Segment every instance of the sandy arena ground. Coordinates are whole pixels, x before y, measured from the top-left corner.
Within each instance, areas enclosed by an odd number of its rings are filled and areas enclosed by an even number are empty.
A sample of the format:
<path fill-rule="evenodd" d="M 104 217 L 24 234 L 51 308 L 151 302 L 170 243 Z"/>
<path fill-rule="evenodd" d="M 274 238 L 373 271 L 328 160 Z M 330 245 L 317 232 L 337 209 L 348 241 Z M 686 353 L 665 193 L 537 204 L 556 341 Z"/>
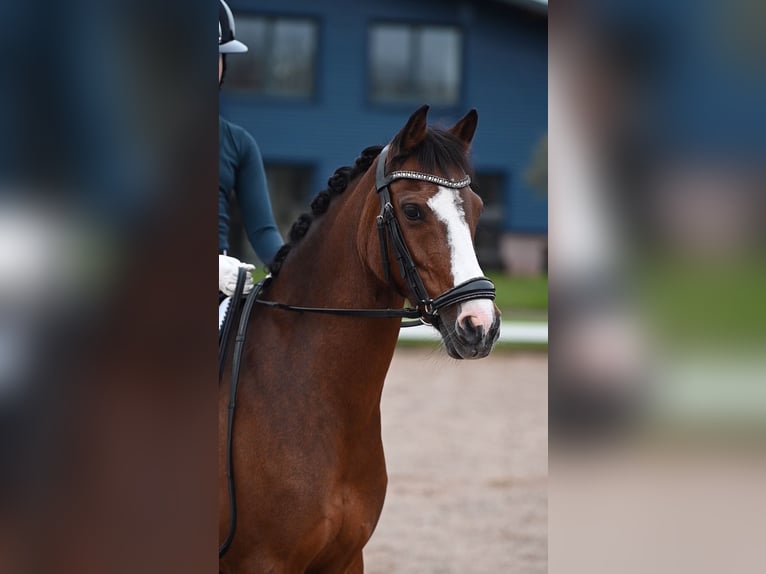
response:
<path fill-rule="evenodd" d="M 365 550 L 366 574 L 530 574 L 547 572 L 547 354 L 497 351 L 484 360 L 459 362 L 451 360 L 442 351 L 399 349 L 394 358 L 382 396 L 383 434 L 389 477 L 387 499 L 377 528 Z"/>

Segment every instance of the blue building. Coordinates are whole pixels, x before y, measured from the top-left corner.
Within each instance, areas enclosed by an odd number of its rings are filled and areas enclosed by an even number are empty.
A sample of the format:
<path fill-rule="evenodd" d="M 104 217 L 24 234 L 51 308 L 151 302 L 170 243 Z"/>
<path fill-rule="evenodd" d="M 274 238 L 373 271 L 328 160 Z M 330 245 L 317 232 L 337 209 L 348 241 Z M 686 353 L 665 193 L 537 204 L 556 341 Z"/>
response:
<path fill-rule="evenodd" d="M 507 267 L 512 272 L 530 272 L 525 267 L 543 268 L 547 228 L 547 194 L 532 188 L 525 175 L 547 131 L 547 1 L 450 0 L 230 0 L 237 22 L 237 37 L 250 46 L 249 53 L 229 56 L 227 78 L 221 98 L 221 114 L 250 131 L 259 143 L 265 161 L 277 221 L 284 232 L 337 167 L 350 164 L 364 147 L 389 141 L 415 109 L 425 103 L 431 104 L 430 121 L 448 127 L 473 107 L 479 111 L 479 125 L 471 153 L 478 180 L 474 186 L 487 206 L 476 240 L 482 263 L 489 268 Z"/>

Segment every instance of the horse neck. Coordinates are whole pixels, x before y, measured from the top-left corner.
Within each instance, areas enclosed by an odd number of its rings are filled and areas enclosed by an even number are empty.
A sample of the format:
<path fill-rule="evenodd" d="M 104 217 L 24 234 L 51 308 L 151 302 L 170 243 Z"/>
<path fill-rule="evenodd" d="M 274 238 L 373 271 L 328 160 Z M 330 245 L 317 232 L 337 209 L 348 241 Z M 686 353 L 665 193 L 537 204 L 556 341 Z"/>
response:
<path fill-rule="evenodd" d="M 334 198 L 327 212 L 314 221 L 305 237 L 294 246 L 268 294 L 271 299 L 299 306 L 382 309 L 402 307 L 403 299 L 373 271 L 373 266 L 380 265 L 375 218 L 379 210 L 371 176 L 369 171 L 353 188 Z M 310 340 L 316 352 L 333 354 L 332 368 L 322 373 L 323 384 L 332 385 L 343 395 L 344 403 L 359 409 L 364 407 L 377 408 L 384 380 L 394 351 L 399 329 L 399 320 L 282 312 L 281 321 L 290 322 L 290 330 L 303 340 Z M 359 384 L 349 385 L 350 379 L 359 379 Z"/>
<path fill-rule="evenodd" d="M 288 299 L 289 303 L 305 306 L 380 308 L 401 304 L 403 300 L 373 271 L 373 267 L 380 265 L 379 258 L 370 261 L 369 241 L 377 244 L 375 217 L 379 209 L 376 205 L 377 198 L 372 189 L 370 171 L 360 179 L 351 183 L 353 187 L 333 199 L 326 213 L 313 221 L 305 237 L 295 244 L 285 262 L 278 278 L 274 283 L 272 292 Z"/>

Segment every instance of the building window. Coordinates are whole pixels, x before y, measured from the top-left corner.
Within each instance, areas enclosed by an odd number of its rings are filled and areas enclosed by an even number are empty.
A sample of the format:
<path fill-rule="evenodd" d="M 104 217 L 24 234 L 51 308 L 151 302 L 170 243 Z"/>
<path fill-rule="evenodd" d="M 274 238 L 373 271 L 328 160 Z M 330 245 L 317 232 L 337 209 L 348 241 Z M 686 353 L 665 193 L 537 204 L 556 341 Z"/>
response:
<path fill-rule="evenodd" d="M 303 18 L 252 16 L 238 16 L 236 23 L 236 37 L 250 48 L 248 52 L 227 57 L 227 67 L 226 88 L 230 90 L 272 96 L 291 98 L 306 98 L 314 96 L 317 58 L 318 26 L 314 20 Z"/>
<path fill-rule="evenodd" d="M 290 227 L 301 213 L 309 211 L 309 205 L 312 194 L 311 186 L 313 181 L 314 168 L 309 165 L 286 164 L 267 162 L 265 166 L 267 181 L 274 217 L 282 236 L 286 238 Z M 254 262 L 258 259 L 247 237 L 236 200 L 236 192 L 235 199 L 232 203 L 230 211 L 230 254 L 235 257 L 248 262 Z"/>
<path fill-rule="evenodd" d="M 504 211 L 504 202 L 505 176 L 501 173 L 476 172 L 476 181 L 472 184 L 472 188 L 482 199 L 484 203 L 484 211 L 479 220 L 475 236 L 475 245 L 478 259 L 481 266 L 485 271 L 492 270 L 501 270 L 503 266 L 500 248 L 500 241 L 503 233 Z"/>
<path fill-rule="evenodd" d="M 369 66 L 371 94 L 372 101 L 384 103 L 406 103 L 455 104 L 459 102 L 462 67 L 462 37 L 458 28 L 443 26 L 397 24 L 374 24 L 369 31 Z"/>

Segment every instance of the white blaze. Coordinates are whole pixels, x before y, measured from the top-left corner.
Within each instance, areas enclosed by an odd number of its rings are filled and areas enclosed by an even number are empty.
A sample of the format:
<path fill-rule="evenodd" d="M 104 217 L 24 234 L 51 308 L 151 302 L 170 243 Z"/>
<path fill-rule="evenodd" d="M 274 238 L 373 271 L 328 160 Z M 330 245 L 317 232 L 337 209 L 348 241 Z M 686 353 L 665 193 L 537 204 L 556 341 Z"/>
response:
<path fill-rule="evenodd" d="M 474 250 L 469 227 L 466 221 L 461 198 L 458 190 L 447 188 L 439 186 L 439 191 L 426 202 L 436 217 L 446 226 L 448 243 L 451 255 L 451 268 L 453 279 L 453 287 L 470 279 L 483 276 L 483 272 L 479 264 Z M 461 303 L 457 321 L 459 322 L 465 317 L 470 316 L 474 317 L 473 323 L 483 325 L 486 334 L 492 324 L 494 319 L 494 306 L 492 301 L 488 299 L 476 299 Z"/>

